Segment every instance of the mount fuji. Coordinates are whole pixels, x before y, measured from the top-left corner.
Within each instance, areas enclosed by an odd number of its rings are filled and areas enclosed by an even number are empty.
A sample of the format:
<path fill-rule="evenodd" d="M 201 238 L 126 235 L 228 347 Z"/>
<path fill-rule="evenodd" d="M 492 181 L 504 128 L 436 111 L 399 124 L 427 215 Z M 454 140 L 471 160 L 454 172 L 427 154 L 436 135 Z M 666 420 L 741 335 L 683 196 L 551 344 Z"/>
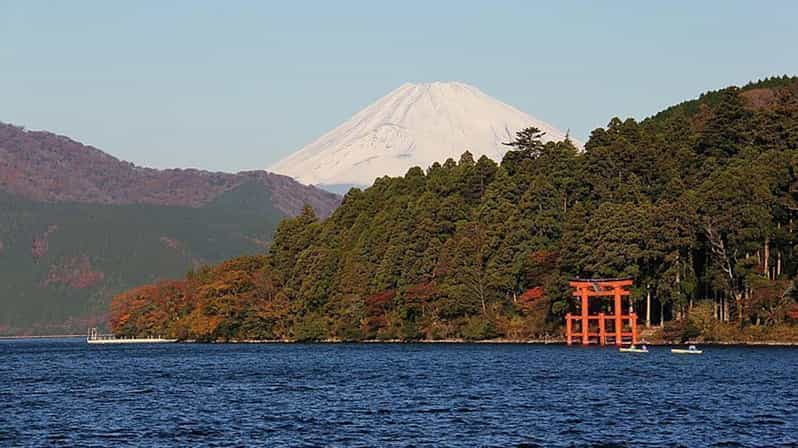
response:
<path fill-rule="evenodd" d="M 350 186 L 369 186 L 377 177 L 404 175 L 409 168 L 415 166 L 426 168 L 436 161 L 442 162 L 449 158 L 457 159 L 467 149 L 477 158 L 484 155 L 499 162 L 509 147 L 501 143 L 512 141 L 517 131 L 533 126 L 545 132 L 544 141 L 558 141 L 566 138 L 565 134 L 553 126 L 489 96 L 475 87 L 460 82 L 436 82 L 422 84 L 406 83 L 356 114 L 350 119 L 303 148 L 274 164 L 268 170 L 293 177 L 304 184 L 311 184 L 333 191 L 343 192 Z"/>

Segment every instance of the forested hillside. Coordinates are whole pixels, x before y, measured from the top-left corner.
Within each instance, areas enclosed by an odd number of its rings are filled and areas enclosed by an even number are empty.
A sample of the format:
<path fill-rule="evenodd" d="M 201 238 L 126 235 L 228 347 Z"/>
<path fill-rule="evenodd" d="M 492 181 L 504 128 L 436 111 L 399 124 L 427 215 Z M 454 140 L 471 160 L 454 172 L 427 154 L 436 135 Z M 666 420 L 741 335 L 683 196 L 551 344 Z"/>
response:
<path fill-rule="evenodd" d="M 574 277 L 633 277 L 635 307 L 646 325 L 665 325 L 665 334 L 678 338 L 727 339 L 739 334 L 796 338 L 798 313 L 793 283 L 798 265 L 795 253 L 796 170 L 798 166 L 798 79 L 785 77 L 717 91 L 674 107 L 641 122 L 613 118 L 605 128 L 594 130 L 582 153 L 567 141 L 543 144 L 535 128 L 521 132 L 500 164 L 483 157 L 476 161 L 467 151 L 458 161 L 449 159 L 426 169 L 412 167 L 404 177 L 379 179 L 367 190 L 352 189 L 330 219 L 321 220 L 309 209 L 279 225 L 274 242 L 265 255 L 241 258 L 193 271 L 186 279 L 141 287 L 116 297 L 112 306 L 113 331 L 124 336 L 155 333 L 202 340 L 230 339 L 353 340 L 365 339 L 528 338 L 559 334 L 563 314 L 575 308 L 566 281 Z"/>
<path fill-rule="evenodd" d="M 339 202 L 340 197 L 298 183 L 287 177 L 264 172 L 251 172 L 235 174 L 205 172 L 197 170 L 160 170 L 138 167 L 68 138 L 45 132 L 35 132 L 0 123 L 0 335 L 84 333 L 87 327 L 106 322 L 109 302 L 115 294 L 141 283 L 180 276 L 194 267 L 241 255 L 261 253 L 266 249 L 278 222 L 284 217 L 299 214 L 304 204 L 309 204 L 322 215 L 329 215 Z"/>
<path fill-rule="evenodd" d="M 246 183 L 256 183 L 269 194 L 271 205 L 285 215 L 297 215 L 306 203 L 326 217 L 338 204 L 338 197 L 313 187 L 300 184 L 289 177 L 263 171 L 252 171 L 237 173 L 210 172 L 194 169 L 173 169 L 161 170 L 137 166 L 118 159 L 96 148 L 82 144 L 67 137 L 43 131 L 33 131 L 0 122 L 0 190 L 36 201 L 86 203 L 119 205 L 126 204 L 143 204 L 194 207 L 206 206 L 224 193 Z"/>

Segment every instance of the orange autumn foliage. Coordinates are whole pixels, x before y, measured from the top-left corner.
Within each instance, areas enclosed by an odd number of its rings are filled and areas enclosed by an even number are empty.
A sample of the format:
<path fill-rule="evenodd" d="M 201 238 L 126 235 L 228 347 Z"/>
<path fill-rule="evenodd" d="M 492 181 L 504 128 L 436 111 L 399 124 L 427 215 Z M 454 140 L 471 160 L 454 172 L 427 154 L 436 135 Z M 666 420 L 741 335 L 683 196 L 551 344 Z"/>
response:
<path fill-rule="evenodd" d="M 160 335 L 183 339 L 212 340 L 238 338 L 268 339 L 275 338 L 287 338 L 292 316 L 292 304 L 280 289 L 269 269 L 265 256 L 247 256 L 234 259 L 213 267 L 205 267 L 189 274 L 185 281 L 166 281 L 140 287 L 118 295 L 112 300 L 110 325 L 115 334 L 125 336 Z"/>
<path fill-rule="evenodd" d="M 537 302 L 544 297 L 544 289 L 541 285 L 533 288 L 528 289 L 518 297 L 516 305 L 519 310 L 524 314 L 529 314 L 538 308 Z"/>
<path fill-rule="evenodd" d="M 115 334 L 126 336 L 140 336 L 171 335 L 175 329 L 172 324 L 176 321 L 173 317 L 185 313 L 188 302 L 186 282 L 169 280 L 150 285 L 142 286 L 118 295 L 112 300 L 110 323 Z"/>

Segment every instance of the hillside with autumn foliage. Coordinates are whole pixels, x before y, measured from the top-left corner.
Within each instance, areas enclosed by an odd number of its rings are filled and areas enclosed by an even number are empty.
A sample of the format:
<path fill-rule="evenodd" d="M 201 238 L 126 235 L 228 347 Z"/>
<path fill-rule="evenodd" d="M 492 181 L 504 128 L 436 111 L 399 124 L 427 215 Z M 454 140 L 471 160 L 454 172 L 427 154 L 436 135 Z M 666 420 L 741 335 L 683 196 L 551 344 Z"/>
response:
<path fill-rule="evenodd" d="M 188 169 L 173 169 L 161 170 L 137 166 L 118 159 L 96 148 L 82 144 L 67 137 L 43 131 L 32 131 L 13 125 L 0 123 L 0 190 L 38 202 L 68 202 L 112 205 L 141 204 L 168 206 L 199 207 L 207 205 L 226 193 L 248 183 L 258 184 L 270 194 L 272 207 L 286 216 L 297 215 L 306 203 L 327 217 L 338 204 L 338 198 L 334 195 L 310 186 L 300 184 L 289 177 L 263 171 L 249 171 L 235 174 Z"/>
<path fill-rule="evenodd" d="M 798 79 L 782 77 L 708 93 L 643 121 L 612 119 L 606 128 L 594 130 L 582 153 L 569 141 L 542 143 L 540 132 L 533 128 L 519 132 L 501 163 L 464 153 L 458 162 L 450 159 L 426 168 L 411 168 L 404 177 L 378 179 L 370 189 L 352 189 L 331 217 L 321 220 L 310 208 L 280 223 L 270 249 L 263 255 L 244 257 L 192 271 L 186 278 L 139 287 L 114 298 L 111 324 L 115 333 L 126 336 L 157 334 L 196 340 L 278 339 L 307 340 L 526 339 L 560 335 L 564 313 L 574 310 L 568 278 L 633 277 L 633 306 L 645 325 L 668 340 L 798 340 L 795 276 L 798 269 L 794 220 L 798 205 Z"/>
<path fill-rule="evenodd" d="M 0 335 L 85 333 L 87 327 L 104 324 L 112 296 L 139 284 L 180 276 L 192 268 L 244 254 L 256 254 L 266 251 L 279 220 L 298 214 L 306 203 L 322 216 L 328 216 L 340 201 L 340 197 L 296 182 L 287 177 L 260 171 L 235 174 L 206 172 L 197 170 L 160 170 L 138 167 L 66 137 L 0 123 Z"/>

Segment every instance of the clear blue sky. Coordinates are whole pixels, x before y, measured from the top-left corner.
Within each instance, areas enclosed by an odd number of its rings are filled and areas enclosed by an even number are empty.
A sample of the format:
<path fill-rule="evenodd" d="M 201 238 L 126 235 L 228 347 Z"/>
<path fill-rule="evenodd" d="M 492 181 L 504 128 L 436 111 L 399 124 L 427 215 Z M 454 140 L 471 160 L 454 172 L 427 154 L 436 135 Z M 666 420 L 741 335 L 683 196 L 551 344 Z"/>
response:
<path fill-rule="evenodd" d="M 322 1 L 62 1 L 0 0 L 0 121 L 61 133 L 138 164 L 157 167 L 194 167 L 227 171 L 262 168 L 309 142 L 403 82 L 455 80 L 471 83 L 489 94 L 585 139 L 593 128 L 605 125 L 612 116 L 641 118 L 705 91 L 772 75 L 798 74 L 798 1 L 548 1 Z"/>

